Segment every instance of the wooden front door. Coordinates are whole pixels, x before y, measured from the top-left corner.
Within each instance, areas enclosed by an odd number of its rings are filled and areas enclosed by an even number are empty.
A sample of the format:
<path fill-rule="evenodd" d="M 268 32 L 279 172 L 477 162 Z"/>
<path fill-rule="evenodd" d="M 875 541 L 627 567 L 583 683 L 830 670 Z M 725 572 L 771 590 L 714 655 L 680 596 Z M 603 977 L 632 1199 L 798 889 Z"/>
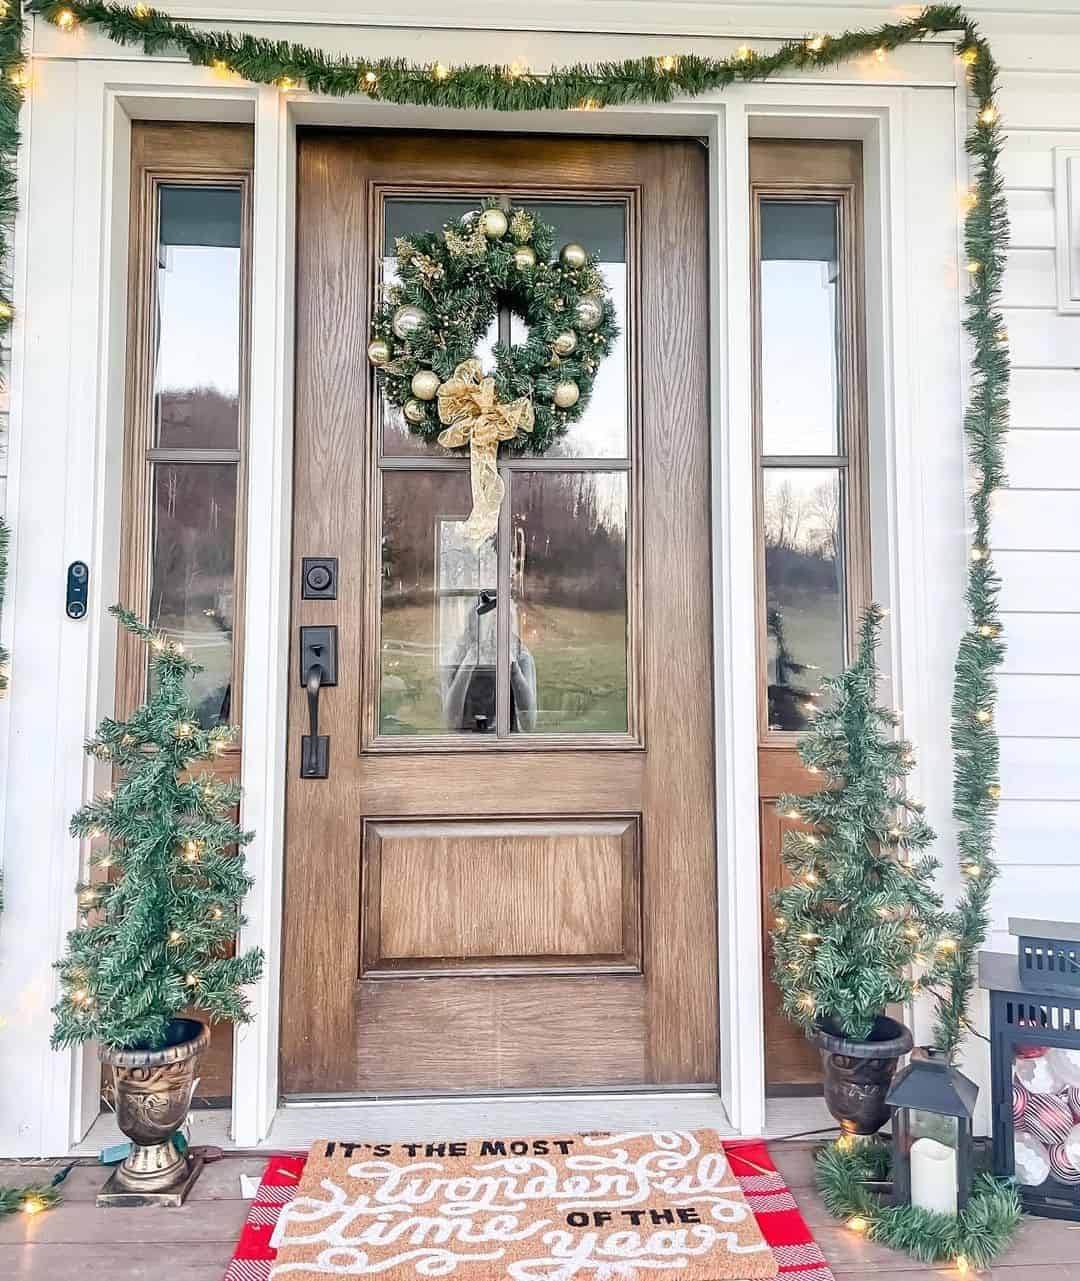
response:
<path fill-rule="evenodd" d="M 696 142 L 646 142 L 315 131 L 299 139 L 293 596 L 282 1036 L 282 1086 L 287 1095 L 698 1085 L 718 1080 L 715 859 L 708 499 L 706 153 Z M 468 461 L 417 441 L 378 399 L 365 356 L 371 302 L 391 271 L 394 240 L 460 216 L 487 195 L 528 206 L 569 240 L 596 250 L 617 301 L 623 338 L 603 364 L 588 412 L 547 456 L 502 459 L 507 492 L 495 545 L 476 553 L 459 532 L 470 507 Z M 328 778 L 301 777 L 301 736 L 308 733 L 309 697 L 301 682 L 300 628 L 336 628 L 337 683 L 319 692 L 319 733 L 329 736 Z M 332 588 L 303 587 L 304 557 L 338 558 Z M 522 321 L 505 313 L 488 338 L 521 341 Z"/>

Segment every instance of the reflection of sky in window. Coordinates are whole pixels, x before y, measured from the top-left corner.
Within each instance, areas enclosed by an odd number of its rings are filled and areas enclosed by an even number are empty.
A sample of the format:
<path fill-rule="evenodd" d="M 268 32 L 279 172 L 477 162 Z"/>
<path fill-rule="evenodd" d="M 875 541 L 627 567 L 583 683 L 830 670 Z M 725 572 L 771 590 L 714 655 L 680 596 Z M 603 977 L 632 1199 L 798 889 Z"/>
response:
<path fill-rule="evenodd" d="M 781 260 L 761 262 L 763 452 L 769 455 L 829 454 L 836 452 L 837 393 L 835 287 L 829 262 Z"/>
<path fill-rule="evenodd" d="M 159 327 L 156 387 L 158 391 L 209 387 L 228 397 L 238 396 L 240 339 L 240 248 L 175 244 L 161 247 L 157 282 Z"/>

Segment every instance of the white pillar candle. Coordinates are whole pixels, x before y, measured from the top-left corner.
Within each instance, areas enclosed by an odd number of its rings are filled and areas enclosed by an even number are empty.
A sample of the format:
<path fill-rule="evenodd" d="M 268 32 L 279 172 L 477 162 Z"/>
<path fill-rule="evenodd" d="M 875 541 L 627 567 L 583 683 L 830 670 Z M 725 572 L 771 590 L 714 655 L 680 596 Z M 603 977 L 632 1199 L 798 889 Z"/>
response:
<path fill-rule="evenodd" d="M 912 1144 L 910 1151 L 911 1204 L 931 1212 L 952 1216 L 957 1216 L 957 1153 L 954 1149 L 930 1137 L 921 1137 Z"/>

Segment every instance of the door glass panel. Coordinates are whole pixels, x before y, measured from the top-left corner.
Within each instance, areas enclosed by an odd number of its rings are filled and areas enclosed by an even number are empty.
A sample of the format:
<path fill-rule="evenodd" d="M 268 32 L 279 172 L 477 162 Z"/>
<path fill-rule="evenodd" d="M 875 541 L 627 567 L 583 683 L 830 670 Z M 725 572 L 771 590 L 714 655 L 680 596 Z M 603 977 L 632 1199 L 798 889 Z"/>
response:
<path fill-rule="evenodd" d="M 842 535 L 842 483 L 840 469 L 768 468 L 764 470 L 764 510 L 767 666 L 769 729 L 801 731 L 809 723 L 814 707 L 822 705 L 819 696 L 821 676 L 842 670 L 845 645 L 844 577 Z"/>
<path fill-rule="evenodd" d="M 154 378 L 155 443 L 160 447 L 237 448 L 239 439 L 239 396 L 241 361 L 241 241 L 243 192 L 237 187 L 165 186 L 159 188 L 159 232 L 157 249 Z"/>
<path fill-rule="evenodd" d="M 622 202 L 595 203 L 533 201 L 524 206 L 555 229 L 555 253 L 565 243 L 574 241 L 599 255 L 599 269 L 612 294 L 620 334 L 598 366 L 589 405 L 583 414 L 547 452 L 546 457 L 599 458 L 627 457 L 629 433 L 627 332 L 629 321 L 627 302 L 626 205 Z M 511 341 L 516 344 L 526 341 L 527 325 L 516 315 L 511 318 Z"/>
<path fill-rule="evenodd" d="M 383 492 L 380 692 L 379 699 L 379 731 L 385 735 L 404 735 L 493 732 L 496 727 L 497 610 L 497 550 L 490 542 L 478 551 L 463 539 L 461 530 L 472 503 L 467 472 L 388 471 L 382 475 Z"/>
<path fill-rule="evenodd" d="M 627 554 L 628 478 L 626 472 L 514 473 L 511 497 L 512 522 L 511 691 L 513 707 L 512 728 L 522 733 L 625 733 L 628 728 L 627 687 Z"/>
<path fill-rule="evenodd" d="M 160 463 L 154 465 L 154 519 L 149 622 L 180 641 L 204 670 L 192 679 L 192 699 L 202 726 L 207 727 L 230 720 L 233 663 L 234 579 L 236 499 L 236 466 L 232 464 Z"/>
<path fill-rule="evenodd" d="M 403 198 L 385 200 L 383 250 L 381 263 L 382 283 L 385 289 L 393 286 L 398 280 L 395 253 L 395 239 L 442 229 L 444 223 L 455 221 L 479 206 L 479 199 L 459 199 L 421 200 Z M 411 432 L 399 408 L 384 399 L 382 403 L 382 452 L 386 457 L 449 457 L 452 451 L 446 451 L 436 444 L 429 444 Z M 476 351 L 486 370 L 492 369 L 494 364 L 493 350 L 498 338 L 498 321 L 497 317 L 477 344 Z"/>
<path fill-rule="evenodd" d="M 833 455 L 841 452 L 839 433 L 840 412 L 839 339 L 839 257 L 836 203 L 829 201 L 763 200 L 760 206 L 761 265 L 760 270 L 762 452 L 767 456 Z"/>

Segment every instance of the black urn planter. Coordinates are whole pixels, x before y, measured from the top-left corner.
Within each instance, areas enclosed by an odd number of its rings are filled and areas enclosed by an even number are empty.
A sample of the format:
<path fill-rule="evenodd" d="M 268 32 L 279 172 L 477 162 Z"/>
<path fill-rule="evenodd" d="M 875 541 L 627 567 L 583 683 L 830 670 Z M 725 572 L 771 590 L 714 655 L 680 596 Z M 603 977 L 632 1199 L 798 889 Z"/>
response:
<path fill-rule="evenodd" d="M 870 1037 L 862 1042 L 843 1037 L 834 1021 L 824 1019 L 815 1026 L 811 1038 L 820 1050 L 824 1072 L 824 1097 L 829 1111 L 838 1122 L 844 1135 L 867 1136 L 875 1134 L 890 1116 L 890 1109 L 885 1101 L 900 1058 L 912 1049 L 913 1039 L 910 1030 L 894 1019 L 881 1015 L 876 1020 Z"/>

